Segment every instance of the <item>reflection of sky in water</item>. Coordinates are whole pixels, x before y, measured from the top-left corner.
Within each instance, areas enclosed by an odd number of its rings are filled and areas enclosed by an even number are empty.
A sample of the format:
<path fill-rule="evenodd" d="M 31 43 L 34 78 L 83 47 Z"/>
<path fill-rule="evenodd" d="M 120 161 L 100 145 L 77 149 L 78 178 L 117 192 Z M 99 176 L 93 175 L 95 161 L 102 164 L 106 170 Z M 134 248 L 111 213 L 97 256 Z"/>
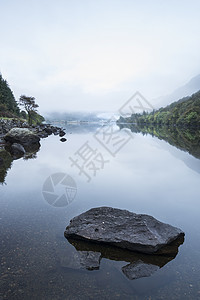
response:
<path fill-rule="evenodd" d="M 37 159 L 25 161 L 21 159 L 13 162 L 13 165 L 6 178 L 6 185 L 1 188 L 1 219 L 2 229 L 13 233 L 12 240 L 15 240 L 15 231 L 17 231 L 16 237 L 21 238 L 21 244 L 28 245 L 34 249 L 39 257 L 39 261 L 43 266 L 41 258 L 46 250 L 49 256 L 53 255 L 56 261 L 62 266 L 69 267 L 74 251 L 72 246 L 67 244 L 63 237 L 64 229 L 72 217 L 90 208 L 103 205 L 127 209 L 137 213 L 147 213 L 162 221 L 181 228 L 186 234 L 186 240 L 175 260 L 172 261 L 149 278 L 145 278 L 134 281 L 119 283 L 123 276 L 117 271 L 122 265 L 118 262 L 114 262 L 104 259 L 101 264 L 101 270 L 112 273 L 112 279 L 110 285 L 125 293 L 131 294 L 134 290 L 137 295 L 150 294 L 150 290 L 157 295 L 165 295 L 167 291 L 171 293 L 180 287 L 179 293 L 192 293 L 193 297 L 200 290 L 199 283 L 199 251 L 200 245 L 199 222 L 199 174 L 188 166 L 195 166 L 199 161 L 188 154 L 177 149 L 164 142 L 150 136 L 134 135 L 133 139 L 113 157 L 99 144 L 90 133 L 76 134 L 66 134 L 67 140 L 66 144 L 59 142 L 59 137 L 53 136 L 43 140 L 41 149 L 38 153 Z M 70 174 L 77 183 L 78 190 L 75 201 L 68 206 L 60 209 L 52 207 L 46 203 L 42 195 L 42 186 L 48 176 L 59 171 Z M 71 167 L 69 156 L 74 157 L 74 153 L 88 140 L 90 146 L 102 153 L 110 162 L 105 164 L 104 169 L 99 171 L 89 184 L 84 176 L 79 176 L 77 167 Z M 102 271 L 93 271 L 93 278 L 101 278 L 99 285 L 102 289 L 106 282 L 106 275 L 102 276 Z M 41 268 L 46 269 L 49 262 Z M 123 129 L 119 135 L 125 135 Z M 38 272 L 31 269 L 34 275 Z M 76 274 L 76 279 L 81 276 Z"/>

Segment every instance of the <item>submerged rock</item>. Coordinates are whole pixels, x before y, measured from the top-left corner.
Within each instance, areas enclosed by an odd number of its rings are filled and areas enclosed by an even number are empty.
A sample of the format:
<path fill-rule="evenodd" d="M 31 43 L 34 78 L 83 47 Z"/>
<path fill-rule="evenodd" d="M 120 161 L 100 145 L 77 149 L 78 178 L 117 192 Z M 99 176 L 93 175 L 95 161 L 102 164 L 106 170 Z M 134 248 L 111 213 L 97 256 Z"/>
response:
<path fill-rule="evenodd" d="M 86 269 L 89 270 L 98 270 L 100 266 L 101 254 L 100 252 L 86 251 L 80 251 L 79 253 L 80 265 Z"/>
<path fill-rule="evenodd" d="M 143 261 L 139 260 L 138 261 L 127 265 L 123 267 L 122 266 L 122 271 L 127 278 L 131 280 L 132 280 L 144 277 L 148 277 L 152 275 L 154 273 L 159 269 L 159 266 L 151 264 L 144 263 Z"/>
<path fill-rule="evenodd" d="M 111 245 L 137 252 L 152 254 L 160 250 L 160 254 L 162 254 L 161 249 L 175 240 L 179 237 L 184 235 L 183 231 L 168 224 L 163 223 L 148 215 L 141 214 L 137 214 L 124 210 L 107 207 L 100 207 L 98 208 L 94 208 L 72 219 L 64 234 L 66 238 L 80 239 L 92 242 Z"/>

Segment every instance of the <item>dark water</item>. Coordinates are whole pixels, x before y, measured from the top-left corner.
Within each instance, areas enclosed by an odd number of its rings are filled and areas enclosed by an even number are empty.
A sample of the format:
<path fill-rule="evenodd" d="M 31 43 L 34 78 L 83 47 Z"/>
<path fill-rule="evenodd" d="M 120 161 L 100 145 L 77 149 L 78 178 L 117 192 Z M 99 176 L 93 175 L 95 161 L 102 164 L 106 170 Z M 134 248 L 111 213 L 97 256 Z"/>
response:
<path fill-rule="evenodd" d="M 200 217 L 200 160 L 192 155 L 177 148 L 164 141 L 152 136 L 133 133 L 124 129 L 118 132 L 118 140 L 113 140 L 114 147 L 109 149 L 109 143 L 104 139 L 100 139 L 100 133 L 94 137 L 97 126 L 86 125 L 82 126 L 71 126 L 67 130 L 67 142 L 62 144 L 57 136 L 52 136 L 42 140 L 41 147 L 35 159 L 25 160 L 21 159 L 12 161 L 7 157 L 7 173 L 1 174 L 1 181 L 5 176 L 5 182 L 0 188 L 0 202 L 1 264 L 0 299 L 200 299 Z M 129 210 L 138 213 L 149 214 L 162 221 L 181 228 L 186 233 L 184 243 L 180 246 L 177 256 L 156 269 L 151 276 L 132 280 L 127 277 L 123 270 L 130 260 L 128 253 L 121 254 L 115 253 L 111 256 L 104 253 L 99 270 L 88 271 L 80 262 L 80 258 L 76 248 L 64 238 L 64 231 L 71 218 L 93 207 L 110 206 Z M 69 204 L 62 207 L 55 207 L 57 202 L 51 205 L 45 200 L 42 192 L 44 183 L 51 174 L 70 174 L 77 186 L 77 193 L 74 200 Z M 99 166 L 95 176 L 91 164 L 87 169 L 87 175 L 71 164 L 70 157 L 77 160 L 87 141 L 94 156 L 101 153 L 105 163 L 99 160 L 93 161 Z M 138 256 L 135 260 L 140 261 L 142 257 Z M 64 193 L 57 189 L 55 193 Z"/>

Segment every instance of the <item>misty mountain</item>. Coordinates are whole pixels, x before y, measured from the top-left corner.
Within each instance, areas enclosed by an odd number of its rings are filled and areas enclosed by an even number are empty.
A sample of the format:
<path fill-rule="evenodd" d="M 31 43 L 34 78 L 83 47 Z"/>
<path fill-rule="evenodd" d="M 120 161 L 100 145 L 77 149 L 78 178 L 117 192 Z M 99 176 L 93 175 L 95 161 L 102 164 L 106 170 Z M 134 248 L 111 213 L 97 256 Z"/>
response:
<path fill-rule="evenodd" d="M 95 122 L 106 121 L 111 119 L 115 117 L 115 115 L 118 117 L 116 114 L 109 112 L 67 112 L 61 113 L 57 112 L 53 112 L 46 115 L 45 116 L 46 120 L 53 121 L 68 121 L 87 122 Z"/>
<path fill-rule="evenodd" d="M 95 113 L 81 112 L 66 112 L 62 113 L 56 112 L 52 112 L 47 115 L 46 118 L 51 121 L 71 121 L 88 121 L 92 122 L 96 121 L 100 121 L 100 120 Z"/>
<path fill-rule="evenodd" d="M 122 117 L 117 121 L 120 123 L 137 123 L 137 125 L 145 126 L 149 127 L 154 126 L 173 126 L 171 127 L 177 126 L 182 128 L 185 127 L 196 127 L 200 128 L 200 90 L 191 96 L 185 97 L 163 108 L 163 107 L 157 110 L 151 111 L 153 112 L 148 113 L 144 111 L 143 114 L 132 114 L 131 117 L 126 118 Z"/>
<path fill-rule="evenodd" d="M 155 107 L 163 107 L 168 105 L 175 101 L 177 101 L 177 99 L 180 99 L 185 97 L 190 96 L 196 92 L 198 92 L 200 89 L 200 74 L 191 79 L 188 83 L 181 87 L 177 89 L 171 94 L 159 98 L 155 100 Z"/>

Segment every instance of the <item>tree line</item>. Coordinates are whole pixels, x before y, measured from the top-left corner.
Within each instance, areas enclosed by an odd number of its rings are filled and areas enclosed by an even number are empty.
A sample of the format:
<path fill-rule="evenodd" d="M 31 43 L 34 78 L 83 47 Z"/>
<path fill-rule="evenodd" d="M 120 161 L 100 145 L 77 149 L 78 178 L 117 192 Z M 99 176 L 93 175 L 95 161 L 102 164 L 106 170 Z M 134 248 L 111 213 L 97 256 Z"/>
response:
<path fill-rule="evenodd" d="M 45 120 L 44 119 L 37 111 L 38 107 L 40 107 L 36 103 L 34 97 L 27 96 L 25 95 L 21 95 L 18 102 L 17 102 L 11 89 L 9 86 L 8 82 L 4 79 L 3 78 L 1 73 L 0 75 L 0 117 L 9 118 L 19 118 L 24 119 L 28 121 L 29 125 L 38 124 Z M 24 109 L 20 110 L 20 108 L 21 107 Z"/>
<path fill-rule="evenodd" d="M 151 113 L 143 112 L 143 114 L 132 114 L 131 117 L 127 118 L 120 117 L 119 122 L 136 123 L 139 125 L 164 125 L 168 126 L 189 127 L 200 127 L 200 90 L 198 92 L 189 97 L 186 97 L 163 108 L 163 107 L 157 110 L 152 111 Z"/>
<path fill-rule="evenodd" d="M 20 110 L 14 96 L 12 91 L 9 86 L 6 80 L 4 79 L 3 78 L 1 74 L 0 75 L 0 112 L 1 116 L 9 117 L 16 116 L 20 116 Z"/>

